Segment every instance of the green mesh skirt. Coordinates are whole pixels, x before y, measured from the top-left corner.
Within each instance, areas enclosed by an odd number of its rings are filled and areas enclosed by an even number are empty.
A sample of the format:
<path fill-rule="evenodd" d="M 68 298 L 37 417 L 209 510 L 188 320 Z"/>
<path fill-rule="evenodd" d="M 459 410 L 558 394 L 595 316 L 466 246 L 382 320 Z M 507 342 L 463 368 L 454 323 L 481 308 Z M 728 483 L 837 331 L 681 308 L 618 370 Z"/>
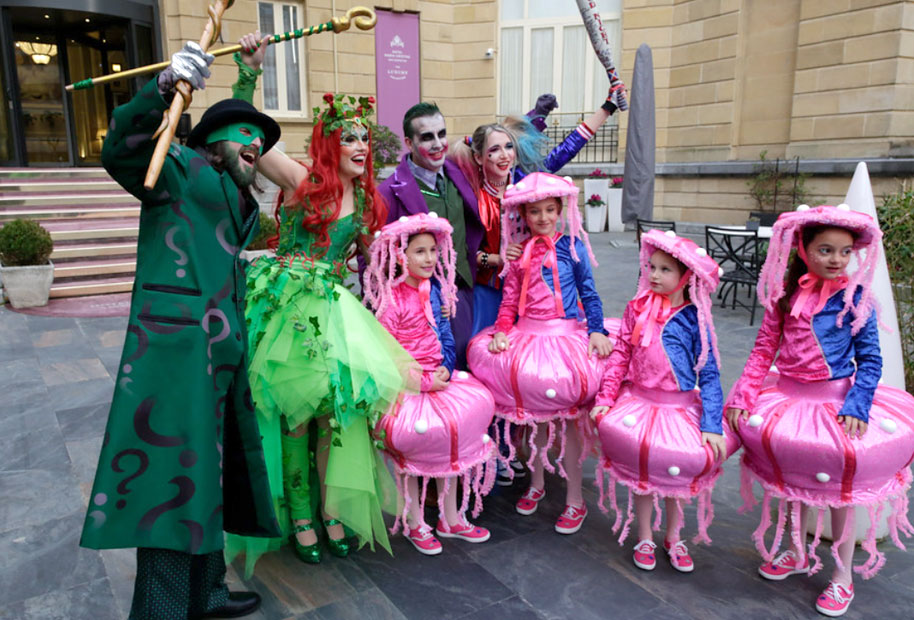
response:
<path fill-rule="evenodd" d="M 408 378 L 420 375 L 419 365 L 342 284 L 342 280 L 329 263 L 292 263 L 265 256 L 249 268 L 246 312 L 250 349 L 249 379 L 261 432 L 271 489 L 278 515 L 285 530 L 291 529 L 282 481 L 281 429 L 293 429 L 321 415 L 329 415 L 332 435 L 326 478 L 325 513 L 341 521 L 358 536 L 361 545 L 378 543 L 390 552 L 382 511 L 396 511 L 396 489 L 368 431 L 406 387 Z M 230 562 L 240 551 L 246 553 L 246 572 L 249 576 L 259 555 L 278 548 L 286 540 L 227 536 L 226 556 Z"/>

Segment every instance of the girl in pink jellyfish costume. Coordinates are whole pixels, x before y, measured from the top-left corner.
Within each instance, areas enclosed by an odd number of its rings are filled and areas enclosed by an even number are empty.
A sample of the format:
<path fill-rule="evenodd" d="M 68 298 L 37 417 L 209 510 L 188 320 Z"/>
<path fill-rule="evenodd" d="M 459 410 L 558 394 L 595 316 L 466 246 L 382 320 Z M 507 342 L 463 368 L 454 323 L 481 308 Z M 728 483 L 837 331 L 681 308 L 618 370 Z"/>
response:
<path fill-rule="evenodd" d="M 719 267 L 704 249 L 672 232 L 652 230 L 641 237 L 640 262 L 642 266 L 637 294 L 625 309 L 621 329 L 591 415 L 597 426 L 603 456 L 596 469 L 602 507 L 607 476 L 612 505 L 617 514 L 613 529 L 623 544 L 633 519 L 637 515 L 638 539 L 633 556 L 634 565 L 645 570 L 655 570 L 656 560 L 652 531 L 659 529 L 661 515 L 659 499 L 664 497 L 666 510 L 666 533 L 663 545 L 675 570 L 692 573 L 695 565 L 680 534 L 683 523 L 682 503 L 698 496 L 698 532 L 693 541 L 711 543 L 707 529 L 713 517 L 711 492 L 722 471 L 722 462 L 739 448 L 737 436 L 722 429 L 723 397 L 719 376 L 717 342 L 711 314 L 711 294 L 719 283 Z M 629 488 L 627 516 L 623 525 L 615 494 L 616 481 Z M 651 522 L 653 506 L 658 510 L 653 526 Z"/>
<path fill-rule="evenodd" d="M 560 475 L 567 479 L 566 507 L 554 526 L 559 533 L 571 534 L 579 530 L 588 512 L 582 496 L 582 463 L 593 442 L 589 421 L 583 414 L 589 411 L 612 346 L 604 321 L 601 301 L 596 291 L 591 268 L 593 257 L 586 234 L 582 231 L 577 202 L 578 188 L 568 179 L 537 171 L 507 189 L 502 202 L 502 254 L 511 243 L 521 243 L 523 250 L 521 259 L 503 263 L 503 297 L 495 325 L 480 332 L 468 346 L 468 362 L 475 375 L 489 387 L 495 397 L 496 415 L 506 421 L 504 434 L 509 446 L 509 461 L 515 457 L 517 436 L 511 434 L 511 424 L 526 426 L 529 436 L 531 484 L 516 505 L 517 513 L 531 515 L 545 495 L 544 470 L 556 471 L 548 457 L 548 451 L 557 441 L 560 446 L 557 462 Z"/>
<path fill-rule="evenodd" d="M 782 580 L 793 574 L 813 574 L 822 566 L 816 553 L 822 529 L 824 508 L 830 509 L 834 539 L 831 550 L 837 566 L 815 606 L 820 613 L 833 617 L 845 614 L 854 596 L 852 572 L 855 530 L 854 505 L 866 507 L 871 523 L 861 547 L 870 553 L 866 563 L 853 568 L 865 579 L 874 576 L 886 559 L 875 546 L 876 531 L 886 500 L 892 505 L 888 523 L 891 540 L 903 549 L 898 533 L 914 534 L 907 516 L 907 490 L 911 481 L 910 463 L 914 454 L 914 399 L 907 392 L 878 384 L 882 367 L 875 303 L 870 286 L 879 257 L 881 232 L 872 217 L 852 211 L 845 205 L 810 208 L 803 204 L 794 212 L 783 214 L 777 220 L 758 287 L 759 298 L 766 310 L 757 338 L 742 375 L 727 398 L 728 423 L 739 432 L 745 449 L 742 461 L 742 490 L 746 511 L 755 505 L 751 484 L 757 480 L 764 491 L 762 521 L 752 536 L 765 562 L 758 571 L 765 579 Z M 771 549 L 765 547 L 764 536 L 771 523 L 770 499 L 778 499 L 777 529 Z M 807 552 L 804 546 L 806 517 L 809 507 L 818 508 L 814 538 Z M 789 514 L 789 549 L 777 554 Z M 856 270 L 846 270 L 851 258 L 856 258 Z M 777 373 L 769 372 L 776 357 Z"/>
<path fill-rule="evenodd" d="M 489 390 L 466 371 L 454 372 L 456 350 L 447 316 L 454 316 L 457 298 L 455 283 L 455 254 L 451 240 L 452 226 L 445 220 L 434 213 L 405 216 L 381 229 L 371 247 L 370 265 L 366 273 L 365 301 L 375 309 L 380 322 L 420 364 L 422 372 L 418 394 L 405 392 L 376 425 L 375 435 L 395 467 L 398 486 L 406 501 L 391 531 L 395 534 L 401 526 L 410 543 L 423 555 L 438 555 L 443 547 L 423 518 L 429 476 L 437 479 L 439 517 L 435 532 L 441 538 L 455 538 L 476 544 L 490 538 L 489 530 L 471 524 L 465 515 L 474 496 L 473 518 L 481 513 L 483 496 L 493 488 L 495 472 L 495 444 L 486 432 L 494 416 L 494 402 Z M 461 506 L 457 504 L 458 486 L 463 485 Z"/>

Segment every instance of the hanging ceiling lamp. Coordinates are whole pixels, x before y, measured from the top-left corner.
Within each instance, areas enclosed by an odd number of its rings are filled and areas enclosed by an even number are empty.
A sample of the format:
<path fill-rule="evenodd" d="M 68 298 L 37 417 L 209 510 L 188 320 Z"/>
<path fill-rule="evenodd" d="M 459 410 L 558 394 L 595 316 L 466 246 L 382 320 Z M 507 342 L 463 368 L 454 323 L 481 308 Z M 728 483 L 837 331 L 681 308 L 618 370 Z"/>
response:
<path fill-rule="evenodd" d="M 53 56 L 57 56 L 57 47 L 55 44 L 38 42 L 29 42 L 21 41 L 16 43 L 16 46 L 24 53 L 30 57 L 35 64 L 44 65 L 48 64 Z"/>

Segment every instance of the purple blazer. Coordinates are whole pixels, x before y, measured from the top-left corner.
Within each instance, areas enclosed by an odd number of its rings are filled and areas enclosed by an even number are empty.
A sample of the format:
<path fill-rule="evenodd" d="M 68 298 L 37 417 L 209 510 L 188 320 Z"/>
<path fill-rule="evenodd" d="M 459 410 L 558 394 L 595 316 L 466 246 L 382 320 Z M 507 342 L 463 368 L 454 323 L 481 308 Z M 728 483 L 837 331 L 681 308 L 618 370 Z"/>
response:
<path fill-rule="evenodd" d="M 428 208 L 419 188 L 418 183 L 413 175 L 407 162 L 407 153 L 393 174 L 379 185 L 378 190 L 388 206 L 387 224 L 401 217 L 422 213 L 428 213 Z M 466 229 L 467 256 L 471 272 L 475 281 L 476 269 L 476 254 L 486 233 L 479 217 L 477 198 L 469 183 L 456 164 L 447 159 L 444 164 L 445 174 L 456 186 L 464 202 L 464 217 Z"/>

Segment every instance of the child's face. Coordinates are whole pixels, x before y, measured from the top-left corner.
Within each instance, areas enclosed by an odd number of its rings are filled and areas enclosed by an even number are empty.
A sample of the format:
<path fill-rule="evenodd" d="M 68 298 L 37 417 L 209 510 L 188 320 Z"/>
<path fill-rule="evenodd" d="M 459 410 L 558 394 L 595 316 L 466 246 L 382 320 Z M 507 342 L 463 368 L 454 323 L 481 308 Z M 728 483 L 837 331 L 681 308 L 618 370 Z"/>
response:
<path fill-rule="evenodd" d="M 649 281 L 652 291 L 665 295 L 672 293 L 678 286 L 683 273 L 677 260 L 667 253 L 657 249 L 651 256 L 649 263 Z"/>
<path fill-rule="evenodd" d="M 846 230 L 839 228 L 829 228 L 816 235 L 806 247 L 807 263 L 810 272 L 822 279 L 832 280 L 842 275 L 846 268 L 853 252 L 854 237 Z"/>
<path fill-rule="evenodd" d="M 438 250 L 435 238 L 431 233 L 421 233 L 413 237 L 410 241 L 405 251 L 407 259 L 407 267 L 409 274 L 418 279 L 426 279 L 431 278 L 438 260 Z"/>
<path fill-rule="evenodd" d="M 554 236 L 556 229 L 556 225 L 560 212 L 560 208 L 557 198 L 549 197 L 525 205 L 524 212 L 525 220 L 533 235 Z"/>

